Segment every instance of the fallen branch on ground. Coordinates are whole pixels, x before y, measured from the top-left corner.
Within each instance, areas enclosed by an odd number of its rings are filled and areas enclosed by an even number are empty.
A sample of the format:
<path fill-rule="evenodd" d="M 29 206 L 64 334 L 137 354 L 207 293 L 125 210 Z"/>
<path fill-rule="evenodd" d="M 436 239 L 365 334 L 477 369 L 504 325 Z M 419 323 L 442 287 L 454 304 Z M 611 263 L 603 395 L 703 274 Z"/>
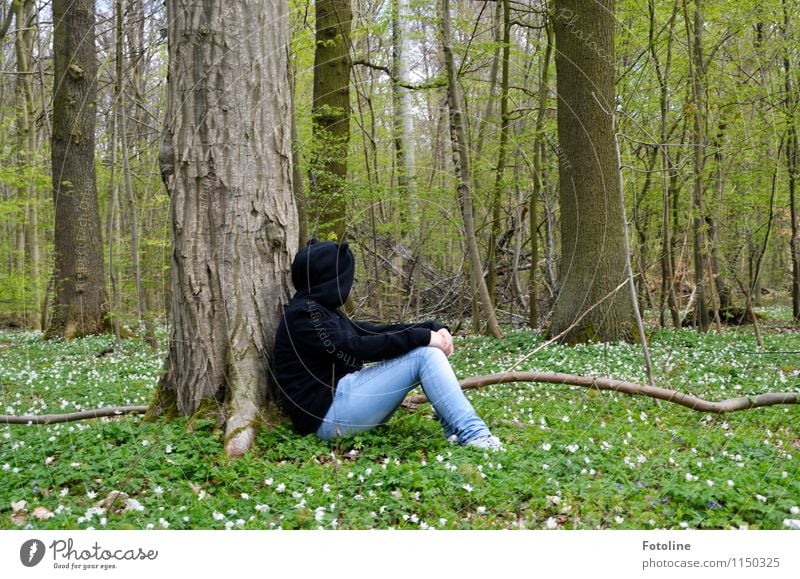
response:
<path fill-rule="evenodd" d="M 507 372 L 467 378 L 458 382 L 463 390 L 476 389 L 491 385 L 521 382 L 535 382 L 585 387 L 592 389 L 613 391 L 633 395 L 639 395 L 678 404 L 699 412 L 722 413 L 783 404 L 800 404 L 800 392 L 787 392 L 769 393 L 733 398 L 715 402 L 706 400 L 684 393 L 669 389 L 618 380 L 559 373 L 535 372 Z M 403 404 L 412 407 L 429 401 L 425 395 L 416 395 L 406 398 Z"/>
<path fill-rule="evenodd" d="M 106 417 L 113 417 L 131 414 L 144 414 L 148 408 L 147 406 L 120 406 L 116 407 L 106 407 L 97 409 L 64 414 L 36 415 L 24 415 L 20 416 L 10 415 L 0 415 L 0 424 L 38 424 L 43 425 Z"/>
<path fill-rule="evenodd" d="M 632 395 L 644 396 L 681 405 L 699 412 L 724 413 L 768 406 L 787 404 L 800 404 L 800 392 L 780 392 L 738 397 L 715 402 L 706 400 L 674 390 L 618 380 L 559 373 L 535 372 L 505 372 L 467 378 L 459 382 L 462 390 L 477 389 L 491 385 L 522 382 L 532 382 L 585 387 L 590 389 L 614 391 Z M 50 424 L 130 414 L 144 414 L 148 406 L 118 406 L 66 414 L 17 416 L 11 415 L 0 415 L 0 424 Z M 402 405 L 412 407 L 429 401 L 425 395 L 417 395 L 406 398 Z"/>

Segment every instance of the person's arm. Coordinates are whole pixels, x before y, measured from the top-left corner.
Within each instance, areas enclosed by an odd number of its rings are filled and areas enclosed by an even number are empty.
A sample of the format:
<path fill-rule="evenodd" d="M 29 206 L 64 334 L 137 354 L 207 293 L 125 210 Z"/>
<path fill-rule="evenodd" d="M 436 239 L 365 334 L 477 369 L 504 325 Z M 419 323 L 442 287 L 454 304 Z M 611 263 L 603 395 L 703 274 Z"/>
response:
<path fill-rule="evenodd" d="M 432 345 L 432 341 L 437 341 L 430 329 L 412 324 L 390 331 L 376 332 L 360 330 L 357 324 L 342 314 L 320 309 L 309 319 L 295 325 L 289 330 L 293 343 L 299 355 L 318 355 L 341 359 L 348 358 L 353 362 L 374 362 L 393 358 L 406 353 L 418 347 Z M 373 324 L 369 329 L 375 329 Z"/>
<path fill-rule="evenodd" d="M 422 321 L 424 322 L 412 323 L 380 324 L 371 322 L 361 321 L 352 321 L 356 327 L 359 334 L 365 335 L 399 331 L 405 330 L 409 328 L 423 328 L 435 332 L 447 327 L 446 326 L 434 320 Z"/>

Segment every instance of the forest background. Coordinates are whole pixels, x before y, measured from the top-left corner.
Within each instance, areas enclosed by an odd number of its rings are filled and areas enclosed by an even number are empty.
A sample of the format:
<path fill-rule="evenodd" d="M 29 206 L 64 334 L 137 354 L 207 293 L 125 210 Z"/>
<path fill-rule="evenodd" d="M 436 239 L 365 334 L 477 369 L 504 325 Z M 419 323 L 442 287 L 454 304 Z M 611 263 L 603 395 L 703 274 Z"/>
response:
<path fill-rule="evenodd" d="M 360 481 L 400 446 L 398 479 L 378 482 L 415 490 L 383 518 L 354 507 L 349 526 L 391 526 L 439 520 L 448 526 L 645 526 L 798 526 L 797 515 L 796 433 L 785 408 L 735 421 L 753 468 L 737 477 L 743 454 L 730 452 L 729 423 L 705 420 L 697 432 L 690 417 L 632 401 L 580 433 L 562 425 L 558 466 L 575 486 L 560 486 L 541 457 L 555 444 L 513 431 L 529 423 L 548 432 L 553 421 L 508 406 L 510 398 L 565 418 L 591 415 L 592 397 L 566 389 L 562 400 L 514 388 L 486 399 L 517 464 L 500 486 L 452 506 L 434 500 L 453 485 L 469 494 L 486 479 L 483 463 L 410 449 L 408 428 L 426 428 L 426 417 L 414 416 L 389 436 L 389 447 L 369 435 L 325 459 L 324 445 L 297 441 L 281 426 L 256 433 L 252 424 L 265 422 L 266 357 L 278 310 L 290 293 L 287 272 L 291 251 L 310 237 L 347 240 L 357 253 L 357 277 L 350 312 L 383 321 L 443 318 L 468 348 L 454 363 L 460 375 L 517 369 L 611 376 L 672 387 L 712 399 L 728 396 L 727 386 L 758 396 L 779 384 L 797 401 L 796 325 L 800 315 L 797 203 L 800 7 L 786 0 L 759 3 L 710 1 L 484 2 L 231 2 L 15 0 L 1 4 L 0 101 L 0 320 L 4 326 L 3 393 L 8 415 L 61 409 L 90 410 L 105 403 L 148 403 L 148 416 L 136 431 L 107 419 L 93 423 L 124 465 L 138 443 L 162 442 L 166 455 L 182 449 L 181 477 L 206 480 L 183 490 L 184 500 L 227 485 L 249 497 L 250 469 L 328 484 L 328 465 L 351 464 Z M 47 479 L 45 525 L 75 524 L 68 515 L 125 489 L 119 526 L 213 526 L 236 506 L 222 502 L 191 517 L 151 517 L 173 475 L 142 456 L 121 475 L 32 474 L 7 488 L 12 524 L 31 524 L 35 495 Z M 613 422 L 615 444 L 630 444 L 621 422 L 652 422 L 680 448 L 667 450 L 641 431 L 640 453 L 598 460 L 615 466 L 579 471 L 593 480 L 584 489 L 571 456 L 582 447 L 609 450 L 599 433 Z M 33 462 L 61 468 L 60 455 L 7 428 L 4 473 Z M 708 489 L 727 485 L 725 500 L 682 486 L 698 481 L 697 445 L 732 460 L 708 475 Z M 312 527 L 320 519 L 303 502 L 273 511 L 264 526 Z M 96 391 L 73 393 L 75 368 L 62 375 L 62 360 L 84 366 Z M 212 454 L 221 441 L 232 457 L 248 452 L 258 434 L 257 456 L 230 467 Z M 68 441 L 75 456 L 94 453 L 88 433 Z M 179 416 L 178 428 L 198 429 L 195 441 L 152 419 Z M 307 452 L 317 465 L 288 472 L 279 468 Z M 648 477 L 620 481 L 619 470 L 646 464 Z M 434 496 L 418 515 L 407 514 L 415 492 Z M 448 467 L 445 477 L 416 472 L 434 460 Z M 514 477 L 537 471 L 533 486 L 515 487 Z M 52 502 L 79 487 L 79 498 L 67 506 Z M 205 418 L 226 428 L 222 439 L 202 425 Z M 766 427 L 768 452 L 756 441 Z M 662 494 L 636 494 L 650 484 Z M 571 508 L 590 497 L 580 515 Z M 272 476 L 257 485 L 271 492 Z M 77 525 L 93 524 L 88 510 Z"/>

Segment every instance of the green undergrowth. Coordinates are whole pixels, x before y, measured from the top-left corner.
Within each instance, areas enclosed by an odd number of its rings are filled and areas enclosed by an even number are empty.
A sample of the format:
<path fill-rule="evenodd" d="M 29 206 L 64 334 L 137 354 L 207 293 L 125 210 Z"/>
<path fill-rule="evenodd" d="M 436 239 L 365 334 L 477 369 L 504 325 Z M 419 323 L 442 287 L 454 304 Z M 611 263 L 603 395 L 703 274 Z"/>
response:
<path fill-rule="evenodd" d="M 505 445 L 506 452 L 492 454 L 446 442 L 427 404 L 412 412 L 401 409 L 387 426 L 334 444 L 295 435 L 287 426 L 259 433 L 254 450 L 242 459 L 228 460 L 222 450 L 222 435 L 211 422 L 179 420 L 144 424 L 138 416 L 39 426 L 0 425 L 0 528 L 13 529 L 160 529 L 367 529 L 371 528 L 424 529 L 681 529 L 785 529 L 800 525 L 800 406 L 777 406 L 722 415 L 703 414 L 669 403 L 576 387 L 541 384 L 505 384 L 467 393 L 476 408 Z M 71 412 L 109 405 L 143 405 L 151 400 L 164 355 L 133 339 L 116 346 L 110 337 L 92 337 L 69 342 L 43 341 L 37 333 L 0 333 L 0 413 L 21 415 Z M 712 400 L 767 392 L 800 390 L 800 334 L 778 315 L 763 323 L 763 349 L 757 345 L 751 326 L 702 335 L 689 330 L 654 330 L 649 344 L 656 384 Z M 547 347 L 516 366 L 520 370 L 553 371 L 646 382 L 641 347 L 623 344 Z M 502 341 L 481 337 L 458 338 L 452 362 L 460 378 L 509 369 L 544 341 L 540 333 L 510 329 Z"/>

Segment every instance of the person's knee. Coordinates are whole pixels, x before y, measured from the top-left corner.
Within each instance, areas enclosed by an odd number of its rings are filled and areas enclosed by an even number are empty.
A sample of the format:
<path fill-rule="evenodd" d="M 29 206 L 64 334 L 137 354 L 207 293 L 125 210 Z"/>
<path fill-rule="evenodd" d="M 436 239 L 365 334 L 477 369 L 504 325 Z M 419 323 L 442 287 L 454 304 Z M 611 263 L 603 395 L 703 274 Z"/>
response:
<path fill-rule="evenodd" d="M 425 360 L 426 362 L 441 363 L 448 363 L 447 357 L 443 351 L 436 347 L 428 346 L 426 347 L 422 347 L 418 349 L 421 355 Z"/>

